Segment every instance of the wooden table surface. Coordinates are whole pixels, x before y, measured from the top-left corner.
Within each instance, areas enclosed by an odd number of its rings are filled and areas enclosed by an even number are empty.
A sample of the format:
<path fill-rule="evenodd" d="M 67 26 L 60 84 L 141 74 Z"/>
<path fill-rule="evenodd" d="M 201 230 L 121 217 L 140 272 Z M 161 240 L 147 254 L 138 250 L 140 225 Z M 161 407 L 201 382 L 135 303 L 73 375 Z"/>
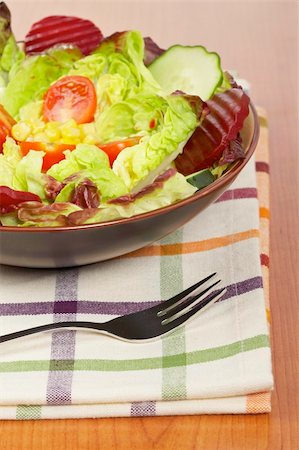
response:
<path fill-rule="evenodd" d="M 272 413 L 268 415 L 250 415 L 190 416 L 170 417 L 35 421 L 1 421 L 0 426 L 0 450 L 103 449 L 128 449 L 265 450 L 295 450 L 299 448 L 298 415 L 298 344 L 299 337 L 298 312 L 298 139 L 296 134 L 298 126 L 298 40 L 297 22 L 298 1 L 220 1 L 216 2 L 151 0 L 130 1 L 68 0 L 37 0 L 11 1 L 7 0 L 13 15 L 13 28 L 18 38 L 22 37 L 32 22 L 48 14 L 71 14 L 92 19 L 107 35 L 117 30 L 138 29 L 145 35 L 151 35 L 163 48 L 173 43 L 192 44 L 202 44 L 221 54 L 224 68 L 237 68 L 241 76 L 251 80 L 253 101 L 267 109 L 270 124 L 271 166 L 271 276 L 270 287 L 272 322 L 272 341 L 275 382 Z"/>

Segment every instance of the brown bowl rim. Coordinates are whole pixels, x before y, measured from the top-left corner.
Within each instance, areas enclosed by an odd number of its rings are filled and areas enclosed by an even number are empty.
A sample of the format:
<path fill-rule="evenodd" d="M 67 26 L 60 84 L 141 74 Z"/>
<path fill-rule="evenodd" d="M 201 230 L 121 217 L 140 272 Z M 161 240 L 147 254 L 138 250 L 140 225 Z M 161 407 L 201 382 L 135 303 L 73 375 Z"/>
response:
<path fill-rule="evenodd" d="M 192 196 L 175 203 L 155 210 L 140 214 L 127 218 L 122 218 L 109 221 L 92 224 L 86 224 L 74 226 L 52 227 L 24 227 L 24 228 L 16 226 L 0 226 L 0 232 L 19 232 L 24 233 L 28 232 L 32 233 L 49 232 L 53 233 L 58 232 L 68 232 L 101 228 L 137 222 L 154 216 L 158 216 L 175 210 L 183 206 L 190 204 L 211 193 L 235 178 L 249 161 L 253 154 L 257 145 L 259 137 L 259 126 L 258 115 L 254 105 L 250 101 L 250 109 L 253 115 L 253 119 L 254 127 L 252 139 L 249 146 L 244 159 L 237 161 L 233 167 L 226 173 L 218 179 L 206 187 L 195 193 Z"/>

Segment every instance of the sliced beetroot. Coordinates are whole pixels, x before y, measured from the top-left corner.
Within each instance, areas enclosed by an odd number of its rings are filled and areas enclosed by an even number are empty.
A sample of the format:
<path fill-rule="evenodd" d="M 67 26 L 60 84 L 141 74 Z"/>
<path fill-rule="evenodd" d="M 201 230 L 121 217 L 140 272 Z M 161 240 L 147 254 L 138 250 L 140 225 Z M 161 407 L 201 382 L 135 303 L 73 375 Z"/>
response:
<path fill-rule="evenodd" d="M 34 23 L 25 38 L 25 52 L 28 54 L 33 54 L 40 53 L 57 44 L 70 44 L 75 45 L 81 49 L 82 53 L 86 55 L 92 52 L 99 44 L 103 38 L 102 32 L 100 30 L 94 23 L 89 20 L 70 16 L 49 16 L 39 21 Z"/>
<path fill-rule="evenodd" d="M 236 138 L 243 125 L 245 119 L 249 113 L 249 98 L 245 92 L 239 88 L 233 88 L 221 93 L 217 93 L 209 100 L 206 103 L 209 109 L 209 113 L 204 119 L 201 125 L 195 131 L 185 146 L 183 152 L 176 158 L 175 163 L 177 170 L 185 176 L 206 168 L 210 167 L 221 158 L 224 151 L 228 147 L 230 142 Z"/>

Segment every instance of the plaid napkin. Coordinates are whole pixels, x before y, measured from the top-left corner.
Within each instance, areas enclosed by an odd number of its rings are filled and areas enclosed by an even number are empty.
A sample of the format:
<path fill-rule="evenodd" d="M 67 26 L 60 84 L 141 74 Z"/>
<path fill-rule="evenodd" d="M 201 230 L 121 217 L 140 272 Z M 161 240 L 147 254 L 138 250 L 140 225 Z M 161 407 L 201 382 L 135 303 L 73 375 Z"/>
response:
<path fill-rule="evenodd" d="M 155 244 L 115 260 L 83 267 L 59 270 L 39 270 L 1 267 L 0 334 L 53 321 L 78 320 L 100 321 L 148 307 L 179 292 L 212 272 L 217 271 L 228 290 L 224 298 L 193 321 L 169 336 L 154 342 L 134 344 L 119 341 L 93 332 L 57 331 L 0 344 L 0 419 L 17 419 L 67 418 L 225 413 L 261 413 L 270 411 L 270 391 L 273 385 L 267 318 L 269 311 L 268 273 L 269 225 L 268 192 L 268 136 L 264 112 L 260 110 L 261 135 L 256 155 L 228 191 L 214 204 L 184 227 Z"/>

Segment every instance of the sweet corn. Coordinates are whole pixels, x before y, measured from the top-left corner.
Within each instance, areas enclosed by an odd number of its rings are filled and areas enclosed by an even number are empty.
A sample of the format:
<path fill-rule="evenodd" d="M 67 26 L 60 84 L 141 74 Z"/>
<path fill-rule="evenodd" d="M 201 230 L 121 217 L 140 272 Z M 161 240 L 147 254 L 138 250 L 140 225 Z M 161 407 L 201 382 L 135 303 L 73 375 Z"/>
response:
<path fill-rule="evenodd" d="M 48 143 L 48 139 L 46 133 L 42 132 L 34 134 L 32 137 L 31 136 L 29 140 L 32 141 L 47 143 Z"/>
<path fill-rule="evenodd" d="M 45 128 L 46 125 L 44 121 L 40 119 L 34 119 L 26 122 L 29 123 L 32 129 L 32 135 L 35 135 L 39 133 L 44 132 Z"/>
<path fill-rule="evenodd" d="M 54 143 L 58 142 L 61 138 L 61 135 L 60 126 L 59 122 L 53 122 L 55 121 L 51 122 L 48 122 L 45 127 L 45 133 L 47 137 L 49 142 Z"/>
<path fill-rule="evenodd" d="M 83 142 L 87 144 L 96 144 L 99 140 L 96 134 L 95 126 L 94 122 L 90 122 L 92 123 L 88 123 L 79 125 L 81 132 L 83 136 Z"/>
<path fill-rule="evenodd" d="M 31 132 L 31 128 L 29 124 L 25 122 L 21 121 L 12 126 L 12 135 L 14 138 L 15 139 L 19 141 L 23 141 L 27 139 L 29 136 Z"/>
<path fill-rule="evenodd" d="M 61 143 L 76 144 L 80 143 L 95 144 L 99 142 L 99 138 L 97 134 L 95 124 L 94 122 L 83 124 L 77 124 L 75 120 L 71 119 L 63 123 L 56 121 L 44 122 L 40 116 L 36 117 L 37 108 L 34 110 L 31 105 L 31 110 L 35 113 L 31 118 L 29 114 L 30 108 L 26 109 L 22 111 L 26 117 L 13 126 L 12 131 L 12 136 L 19 141 L 25 141 L 25 140 L 49 143 Z"/>
<path fill-rule="evenodd" d="M 60 130 L 62 138 L 62 142 L 66 142 L 72 144 L 77 144 L 81 142 L 83 137 L 80 129 L 78 125 L 75 121 L 74 119 L 71 119 L 64 123 L 60 126 Z"/>

